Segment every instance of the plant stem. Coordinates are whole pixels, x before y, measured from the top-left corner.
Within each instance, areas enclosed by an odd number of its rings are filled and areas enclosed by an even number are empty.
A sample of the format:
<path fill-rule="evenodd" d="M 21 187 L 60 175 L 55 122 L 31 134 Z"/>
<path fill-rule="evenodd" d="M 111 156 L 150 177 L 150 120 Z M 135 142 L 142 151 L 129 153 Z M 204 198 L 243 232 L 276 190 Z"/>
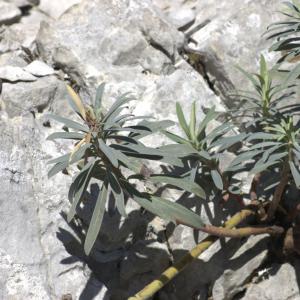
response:
<path fill-rule="evenodd" d="M 142 290 L 134 296 L 129 298 L 128 300 L 145 300 L 150 298 L 183 270 L 190 263 L 195 260 L 198 256 L 212 245 L 218 238 L 217 236 L 208 236 L 188 253 L 184 256 L 176 263 L 163 272 L 158 278 L 149 284 Z M 250 209 L 244 209 L 235 215 L 225 223 L 225 228 L 232 229 L 244 220 L 249 216 L 254 214 L 254 211 Z"/>
<path fill-rule="evenodd" d="M 282 197 L 282 195 L 288 182 L 289 178 L 290 169 L 288 161 L 286 161 L 283 166 L 282 173 L 281 171 L 280 177 L 281 175 L 280 181 L 275 190 L 274 194 L 273 199 L 270 204 L 266 217 L 264 221 L 270 221 L 273 217 L 277 209 Z"/>
<path fill-rule="evenodd" d="M 215 236 L 222 237 L 239 238 L 252 235 L 266 234 L 275 235 L 281 234 L 284 232 L 283 228 L 278 226 L 264 227 L 248 227 L 236 229 L 231 229 L 206 225 L 203 229 L 199 229 L 202 231 Z"/>
<path fill-rule="evenodd" d="M 250 191 L 250 197 L 252 201 L 255 200 L 257 200 L 258 196 L 257 198 L 257 187 L 258 187 L 261 176 L 261 173 L 259 173 L 255 175 L 252 181 Z"/>

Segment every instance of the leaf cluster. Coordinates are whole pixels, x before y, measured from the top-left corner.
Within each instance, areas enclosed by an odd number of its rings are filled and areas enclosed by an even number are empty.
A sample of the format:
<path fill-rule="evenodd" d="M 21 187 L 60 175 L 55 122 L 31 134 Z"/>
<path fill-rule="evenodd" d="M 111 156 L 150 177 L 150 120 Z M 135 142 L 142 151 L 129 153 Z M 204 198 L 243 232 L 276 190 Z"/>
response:
<path fill-rule="evenodd" d="M 275 39 L 276 41 L 269 50 L 273 51 L 279 51 L 283 54 L 279 62 L 281 62 L 285 60 L 289 61 L 293 61 L 300 53 L 300 39 L 299 35 L 300 29 L 300 5 L 299 1 L 294 0 L 290 2 L 284 2 L 285 9 L 281 12 L 287 19 L 283 21 L 279 22 L 272 23 L 268 28 L 266 34 L 268 39 Z"/>
<path fill-rule="evenodd" d="M 84 246 L 85 252 L 89 254 L 100 230 L 107 200 L 112 196 L 115 200 L 117 208 L 121 216 L 126 216 L 125 202 L 127 197 L 131 198 L 147 210 L 165 219 L 178 223 L 183 223 L 196 228 L 202 227 L 202 222 L 199 216 L 181 205 L 162 198 L 153 196 L 152 194 L 138 191 L 130 181 L 136 174 L 140 174 L 143 164 L 143 160 L 153 160 L 177 166 L 183 166 L 182 161 L 171 153 L 165 148 L 152 148 L 145 145 L 141 142 L 142 138 L 173 125 L 172 121 L 150 121 L 146 116 L 136 116 L 125 112 L 129 101 L 136 100 L 129 93 L 119 96 L 107 112 L 103 108 L 102 103 L 104 83 L 98 87 L 93 105 L 85 105 L 71 87 L 68 87 L 70 98 L 70 105 L 82 121 L 79 122 L 55 115 L 49 115 L 49 117 L 63 124 L 64 131 L 51 134 L 47 140 L 63 139 L 74 140 L 74 147 L 69 153 L 49 161 L 53 165 L 48 174 L 49 178 L 75 163 L 79 170 L 71 184 L 68 197 L 72 204 L 67 217 L 69 222 L 73 219 L 80 204 L 84 200 L 86 192 L 92 180 L 98 180 L 101 186 L 87 233 Z M 203 196 L 198 187 L 194 186 L 191 190 L 197 194 Z M 124 174 L 124 170 L 131 174 L 127 178 Z M 132 125 L 132 121 L 139 120 L 137 124 Z"/>
<path fill-rule="evenodd" d="M 189 168 L 188 172 L 177 178 L 176 186 L 180 187 L 180 184 L 184 181 L 189 181 L 194 184 L 196 181 L 201 186 L 199 182 L 204 175 L 209 176 L 210 180 L 214 183 L 215 188 L 222 191 L 224 188 L 224 184 L 228 188 L 228 181 L 225 173 L 221 172 L 219 165 L 220 165 L 220 158 L 223 152 L 229 149 L 234 145 L 242 142 L 246 135 L 244 133 L 236 134 L 235 126 L 231 122 L 226 122 L 221 125 L 217 126 L 209 132 L 207 130 L 212 121 L 213 121 L 218 117 L 218 113 L 215 111 L 215 107 L 211 108 L 206 115 L 203 120 L 198 123 L 196 116 L 196 105 L 194 101 L 191 110 L 189 123 L 187 120 L 179 103 L 176 104 L 176 110 L 178 119 L 180 126 L 184 133 L 185 137 L 178 136 L 178 135 L 169 131 L 163 131 L 164 134 L 177 144 L 169 144 L 168 147 L 174 149 L 178 153 L 182 153 L 181 158 L 188 162 Z M 160 176 L 162 182 L 166 182 L 168 178 L 167 176 Z"/>

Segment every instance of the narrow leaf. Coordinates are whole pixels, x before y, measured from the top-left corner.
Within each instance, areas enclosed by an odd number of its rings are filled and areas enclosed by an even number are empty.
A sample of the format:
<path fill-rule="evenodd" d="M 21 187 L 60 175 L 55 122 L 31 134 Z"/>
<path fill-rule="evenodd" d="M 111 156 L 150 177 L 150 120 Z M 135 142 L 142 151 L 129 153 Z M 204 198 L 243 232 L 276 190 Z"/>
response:
<path fill-rule="evenodd" d="M 162 131 L 162 133 L 168 137 L 168 138 L 177 143 L 182 144 L 187 144 L 190 142 L 185 139 L 179 136 L 168 131 Z"/>
<path fill-rule="evenodd" d="M 66 169 L 69 164 L 68 162 L 64 161 L 62 162 L 57 163 L 49 170 L 48 174 L 48 178 L 50 178 L 63 170 Z"/>
<path fill-rule="evenodd" d="M 53 133 L 47 137 L 47 140 L 64 139 L 71 139 L 80 140 L 84 138 L 84 134 L 76 132 L 57 132 Z"/>
<path fill-rule="evenodd" d="M 299 171 L 296 167 L 293 161 L 289 161 L 289 165 L 290 165 L 291 172 L 293 176 L 295 183 L 298 188 L 300 187 L 300 176 Z"/>
<path fill-rule="evenodd" d="M 94 244 L 97 238 L 102 222 L 105 210 L 105 206 L 107 197 L 107 180 L 105 180 L 102 185 L 101 191 L 99 193 L 95 207 L 93 213 L 84 244 L 84 250 L 87 255 L 89 255 Z"/>
<path fill-rule="evenodd" d="M 164 183 L 169 184 L 194 194 L 203 199 L 205 199 L 206 195 L 204 191 L 197 183 L 193 182 L 186 178 L 177 177 L 173 176 L 153 175 L 151 176 L 150 176 L 149 180 L 155 183 Z"/>
<path fill-rule="evenodd" d="M 114 196 L 116 203 L 117 208 L 120 214 L 124 217 L 128 216 L 127 215 L 125 207 L 124 193 L 123 192 L 120 184 L 117 178 L 114 173 L 110 172 L 108 172 L 108 176 L 110 187 L 111 185 L 112 192 Z"/>
<path fill-rule="evenodd" d="M 200 138 L 204 129 L 205 129 L 209 122 L 216 118 L 218 114 L 215 110 L 215 106 L 213 106 L 208 112 L 205 117 L 200 123 L 198 128 L 197 135 L 198 139 Z"/>
<path fill-rule="evenodd" d="M 95 100 L 95 107 L 96 111 L 99 111 L 101 108 L 102 99 L 104 92 L 105 87 L 105 83 L 104 82 L 100 84 L 97 88 Z"/>
<path fill-rule="evenodd" d="M 195 141 L 196 137 L 196 105 L 195 100 L 192 105 L 191 112 L 189 128 L 189 130 L 192 140 Z"/>
<path fill-rule="evenodd" d="M 76 193 L 74 199 L 74 200 L 70 209 L 67 216 L 67 221 L 70 222 L 73 218 L 75 216 L 77 207 L 83 196 L 88 186 L 91 176 L 92 171 L 95 164 L 99 160 L 92 160 L 88 166 L 88 169 L 87 174 L 83 183 L 80 188 Z"/>
<path fill-rule="evenodd" d="M 188 138 L 191 138 L 190 131 L 189 133 L 189 128 L 185 118 L 181 107 L 179 103 L 177 101 L 176 106 L 176 111 L 179 123 L 181 127 L 185 133 Z"/>
<path fill-rule="evenodd" d="M 219 190 L 223 190 L 223 181 L 221 176 L 217 170 L 211 170 L 211 175 L 215 185 Z"/>
<path fill-rule="evenodd" d="M 84 106 L 80 98 L 72 88 L 71 86 L 67 85 L 67 89 L 70 96 L 76 106 L 78 110 L 78 111 L 84 120 L 86 120 L 86 114 Z"/>
<path fill-rule="evenodd" d="M 110 147 L 106 145 L 102 139 L 99 139 L 99 146 L 101 150 L 104 154 L 109 160 L 112 164 L 113 166 L 117 168 L 118 166 L 118 161 L 114 154 L 114 153 L 110 148 Z"/>
<path fill-rule="evenodd" d="M 279 162 L 277 161 L 273 162 L 269 162 L 262 164 L 260 164 L 252 169 L 250 172 L 250 174 L 256 174 L 266 170 L 268 168 L 273 165 L 277 164 Z"/>
<path fill-rule="evenodd" d="M 63 117 L 51 114 L 47 114 L 46 116 L 59 122 L 64 124 L 69 128 L 70 128 L 81 131 L 86 132 L 90 131 L 89 130 L 89 128 L 85 125 L 79 123 Z"/>
<path fill-rule="evenodd" d="M 202 219 L 195 213 L 185 207 L 181 205 L 159 197 L 145 195 L 143 198 L 143 194 L 137 195 L 139 194 L 135 194 L 131 196 L 136 202 L 147 210 L 165 220 L 168 220 L 176 224 L 183 224 L 196 229 L 199 229 L 204 226 Z"/>

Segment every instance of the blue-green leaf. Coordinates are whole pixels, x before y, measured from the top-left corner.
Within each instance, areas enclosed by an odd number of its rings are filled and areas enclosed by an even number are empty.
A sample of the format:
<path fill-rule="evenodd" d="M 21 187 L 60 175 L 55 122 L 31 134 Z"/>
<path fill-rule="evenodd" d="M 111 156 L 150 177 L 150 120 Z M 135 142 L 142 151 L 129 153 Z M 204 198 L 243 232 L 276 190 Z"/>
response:
<path fill-rule="evenodd" d="M 189 138 L 190 140 L 191 136 L 188 125 L 185 118 L 181 107 L 179 103 L 177 101 L 176 103 L 176 111 L 179 123 L 181 127 L 185 133 L 188 138 Z"/>
<path fill-rule="evenodd" d="M 136 194 L 131 195 L 136 202 L 147 210 L 160 217 L 165 220 L 171 221 L 176 224 L 182 224 L 197 229 L 199 229 L 204 226 L 202 219 L 195 213 L 183 206 L 177 203 L 158 197 L 146 195 L 143 198 L 143 194 L 139 194 L 135 193 Z"/>
<path fill-rule="evenodd" d="M 102 222 L 105 210 L 105 206 L 107 197 L 107 180 L 105 180 L 102 185 L 101 191 L 99 193 L 95 207 L 93 213 L 84 244 L 84 250 L 87 255 L 89 255 L 92 248 L 97 238 Z"/>
<path fill-rule="evenodd" d="M 179 136 L 168 131 L 162 131 L 162 133 L 168 137 L 168 138 L 177 143 L 182 144 L 189 144 L 189 141 Z"/>
<path fill-rule="evenodd" d="M 101 109 L 102 98 L 104 93 L 105 85 L 104 81 L 103 83 L 100 84 L 97 88 L 95 100 L 95 108 L 97 112 Z"/>
<path fill-rule="evenodd" d="M 150 176 L 149 180 L 155 183 L 164 183 L 169 184 L 194 194 L 203 199 L 206 199 L 206 195 L 204 191 L 197 183 L 193 182 L 188 178 L 184 178 L 172 176 L 162 175 L 153 175 L 151 176 Z"/>
<path fill-rule="evenodd" d="M 46 116 L 59 122 L 64 124 L 69 128 L 70 128 L 81 131 L 85 132 L 89 132 L 89 128 L 87 126 L 74 121 L 60 116 L 51 114 L 47 114 Z"/>
<path fill-rule="evenodd" d="M 82 140 L 84 138 L 84 134 L 77 132 L 57 132 L 53 133 L 47 137 L 47 140 L 64 139 L 69 139 Z"/>
<path fill-rule="evenodd" d="M 124 217 L 128 216 L 127 215 L 126 211 L 125 206 L 124 194 L 120 184 L 117 178 L 114 173 L 110 172 L 108 172 L 108 176 L 109 182 L 113 195 L 115 199 L 117 208 L 120 214 Z"/>
<path fill-rule="evenodd" d="M 221 176 L 217 170 L 211 170 L 211 175 L 215 185 L 219 190 L 223 190 L 223 181 Z"/>
<path fill-rule="evenodd" d="M 290 165 L 291 172 L 293 176 L 295 183 L 298 188 L 300 187 L 300 175 L 299 171 L 296 167 L 293 161 L 289 161 L 289 165 Z"/>
<path fill-rule="evenodd" d="M 102 139 L 99 139 L 99 147 L 104 154 L 109 160 L 112 164 L 113 166 L 117 168 L 118 166 L 118 160 L 115 156 L 114 153 L 109 146 L 106 145 Z"/>
<path fill-rule="evenodd" d="M 77 207 L 81 200 L 88 186 L 89 182 L 91 178 L 91 174 L 94 166 L 97 161 L 98 163 L 98 160 L 92 160 L 92 161 L 88 163 L 88 170 L 84 180 L 82 183 L 81 187 L 79 188 L 75 194 L 75 196 L 71 207 L 67 216 L 67 221 L 70 222 L 73 218 L 75 216 Z"/>

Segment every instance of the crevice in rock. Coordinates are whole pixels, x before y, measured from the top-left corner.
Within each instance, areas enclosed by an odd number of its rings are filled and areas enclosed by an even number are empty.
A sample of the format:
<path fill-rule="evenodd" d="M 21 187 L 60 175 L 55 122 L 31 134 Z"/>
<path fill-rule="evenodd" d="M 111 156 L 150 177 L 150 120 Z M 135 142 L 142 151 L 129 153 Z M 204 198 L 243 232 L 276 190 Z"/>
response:
<path fill-rule="evenodd" d="M 195 71 L 203 77 L 207 84 L 214 94 L 220 97 L 228 108 L 231 108 L 236 101 L 230 94 L 235 88 L 228 75 L 223 65 L 221 60 L 214 51 L 213 49 L 209 48 L 201 49 L 197 49 L 198 43 L 197 41 L 193 39 L 192 35 L 210 23 L 211 20 L 207 20 L 191 29 L 190 31 L 186 33 L 183 47 L 179 49 L 179 53 L 187 63 L 191 65 Z M 195 48 L 190 45 L 195 44 Z"/>
<path fill-rule="evenodd" d="M 168 250 L 169 256 L 169 262 L 171 266 L 174 262 L 174 258 L 173 251 L 169 242 L 169 238 L 167 232 L 167 230 L 164 230 L 163 232 L 165 240 L 166 245 Z"/>
<path fill-rule="evenodd" d="M 205 62 L 205 53 L 201 51 L 195 50 L 192 49 L 185 45 L 180 54 L 187 62 L 189 64 L 193 67 L 193 69 L 197 71 L 204 79 L 208 85 L 209 88 L 218 96 L 219 96 L 219 94 L 215 87 L 215 83 L 214 82 L 210 77 L 207 71 L 207 68 Z"/>
<path fill-rule="evenodd" d="M 149 44 L 151 46 L 155 49 L 161 52 L 170 59 L 171 62 L 174 66 L 175 62 L 175 56 L 169 53 L 165 48 L 150 37 L 143 31 L 142 32 L 142 33 L 146 40 Z"/>
<path fill-rule="evenodd" d="M 185 34 L 185 36 L 186 40 L 190 40 L 192 35 L 209 24 L 212 20 L 210 19 L 208 19 L 199 24 L 194 26 L 188 30 Z"/>
<path fill-rule="evenodd" d="M 27 6 L 19 7 L 20 11 L 21 9 L 22 17 L 27 16 L 31 15 L 30 14 L 30 10 L 32 9 L 32 6 L 30 5 L 25 5 Z"/>

